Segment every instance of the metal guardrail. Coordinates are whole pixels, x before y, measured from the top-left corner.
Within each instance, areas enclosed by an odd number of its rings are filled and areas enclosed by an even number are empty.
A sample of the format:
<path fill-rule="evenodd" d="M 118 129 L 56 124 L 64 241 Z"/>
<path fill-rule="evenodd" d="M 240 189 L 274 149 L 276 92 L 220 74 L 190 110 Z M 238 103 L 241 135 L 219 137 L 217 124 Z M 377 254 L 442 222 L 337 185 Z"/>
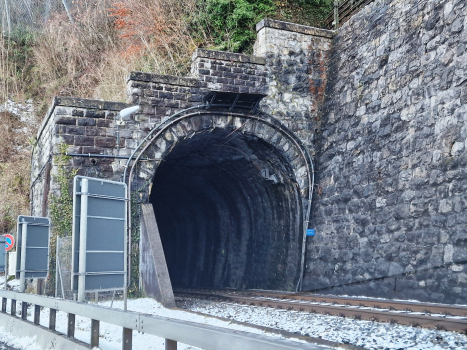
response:
<path fill-rule="evenodd" d="M 374 1 L 375 0 L 334 0 L 334 10 L 328 16 L 325 20 L 325 27 L 328 29 L 338 29 L 340 25 L 341 25 L 351 18 L 353 15 L 359 11 L 365 6 Z"/>
<path fill-rule="evenodd" d="M 134 330 L 166 339 L 166 350 L 175 350 L 178 342 L 209 350 L 227 349 L 256 350 L 294 350 L 299 349 L 322 350 L 326 348 L 315 344 L 294 342 L 282 339 L 275 339 L 264 335 L 251 333 L 186 321 L 128 311 L 121 310 L 52 298 L 30 294 L 1 290 L 0 295 L 2 299 L 1 313 L 7 313 L 7 299 L 11 300 L 10 315 L 16 317 L 16 302 L 21 301 L 21 320 L 39 326 L 40 320 L 40 307 L 50 308 L 49 324 L 48 329 L 55 332 L 57 310 L 68 313 L 68 321 L 66 338 L 74 338 L 75 320 L 76 315 L 91 319 L 90 348 L 99 347 L 99 323 L 103 322 L 122 327 L 123 331 L 122 350 L 132 350 L 132 334 Z M 32 323 L 26 319 L 28 304 L 34 305 L 34 319 Z"/>

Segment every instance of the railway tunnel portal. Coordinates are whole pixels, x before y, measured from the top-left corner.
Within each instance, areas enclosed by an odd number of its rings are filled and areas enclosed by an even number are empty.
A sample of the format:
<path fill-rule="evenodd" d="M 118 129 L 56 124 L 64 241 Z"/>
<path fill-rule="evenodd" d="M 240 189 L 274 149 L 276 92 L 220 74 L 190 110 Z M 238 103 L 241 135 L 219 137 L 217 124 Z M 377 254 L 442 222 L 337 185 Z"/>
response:
<path fill-rule="evenodd" d="M 175 112 L 197 105 L 210 90 L 263 95 L 262 108 L 297 134 L 319 163 L 318 194 L 311 225 L 318 234 L 308 242 L 303 289 L 328 293 L 416 299 L 434 302 L 462 303 L 467 290 L 465 260 L 467 250 L 462 233 L 466 222 L 462 189 L 465 184 L 465 133 L 459 117 L 465 112 L 465 95 L 462 83 L 462 52 L 448 51 L 446 57 L 456 58 L 448 65 L 436 52 L 436 44 L 420 57 L 420 40 L 428 34 L 436 42 L 462 42 L 466 29 L 458 17 L 466 10 L 451 11 L 451 2 L 444 0 L 434 8 L 428 1 L 417 8 L 421 17 L 440 19 L 426 27 L 423 21 L 403 31 L 405 45 L 401 50 L 398 36 L 387 36 L 386 27 L 401 31 L 399 18 L 413 15 L 404 8 L 376 3 L 340 28 L 339 33 L 268 19 L 259 22 L 253 56 L 199 49 L 193 55 L 190 77 L 175 77 L 153 73 L 131 72 L 127 82 L 127 103 L 56 96 L 40 128 L 31 163 L 31 215 L 43 215 L 49 211 L 48 194 L 60 196 L 59 170 L 77 170 L 79 175 L 121 181 L 126 160 L 137 144 L 157 124 L 166 130 L 153 142 L 134 173 L 134 188 L 145 205 L 151 202 L 157 213 L 166 255 L 175 249 L 185 252 L 167 257 L 175 285 L 236 286 L 287 289 L 301 278 L 303 241 L 300 236 L 310 202 L 306 169 L 299 147 L 279 128 L 271 128 L 267 116 L 223 109 L 202 109 L 171 124 L 160 123 Z M 118 124 L 118 112 L 131 105 L 139 105 L 142 111 L 123 124 Z M 273 276 L 270 283 L 252 285 L 250 276 L 256 274 Z M 135 238 L 130 263 L 138 259 L 138 246 Z M 132 285 L 137 287 L 139 271 L 132 266 Z M 294 209 L 295 216 L 284 217 L 283 205 Z M 281 283 L 274 273 L 281 273 L 287 268 L 286 280 Z M 205 215 L 199 223 L 189 208 Z M 258 210 L 265 203 L 271 204 L 270 213 Z M 417 74 L 425 68 L 442 75 Z M 275 236 L 286 237 L 281 246 L 273 240 Z M 63 149 L 65 145 L 68 158 L 56 157 Z M 188 154 L 188 146 L 203 156 Z M 238 265 L 240 254 L 244 254 L 244 265 Z M 240 236 L 244 245 L 231 243 Z M 369 22 L 371 36 L 363 29 Z M 241 225 L 250 229 L 246 237 Z M 164 158 L 162 162 L 143 159 Z M 432 100 L 420 98 L 424 92 Z M 267 162 L 266 157 L 272 158 L 277 164 Z M 291 169 L 293 176 L 282 177 Z"/>
<path fill-rule="evenodd" d="M 146 159 L 159 159 L 152 162 L 139 162 L 134 181 L 141 187 L 147 186 L 146 198 L 153 206 L 171 280 L 174 287 L 199 287 L 249 289 L 253 288 L 294 290 L 300 278 L 303 254 L 304 223 L 309 214 L 308 203 L 310 192 L 311 160 L 298 139 L 274 118 L 259 112 L 232 110 L 228 108 L 211 106 L 209 110 L 204 107 L 186 114 L 176 116 L 162 124 L 145 151 Z M 220 99 L 235 99 L 237 95 L 224 93 Z M 248 94 L 242 97 L 252 99 Z"/>
<path fill-rule="evenodd" d="M 67 97 L 56 97 L 41 127 L 32 160 L 31 211 L 34 215 L 48 210 L 48 193 L 41 184 L 49 183 L 50 192 L 59 195 L 60 188 L 55 175 L 59 169 L 76 170 L 79 175 L 126 182 L 131 189 L 133 209 L 127 219 L 134 222 L 128 229 L 129 249 L 128 269 L 131 288 L 141 287 L 151 297 L 145 286 L 158 286 L 154 281 L 155 256 L 162 251 L 174 287 L 253 288 L 294 290 L 302 284 L 305 267 L 305 229 L 309 226 L 314 172 L 308 151 L 315 153 L 315 138 L 325 83 L 326 58 L 331 46 L 332 32 L 264 19 L 258 26 L 258 39 L 254 56 L 200 49 L 193 53 L 190 78 L 131 71 L 127 81 L 127 103 Z M 139 204 L 155 225 L 160 235 L 142 234 L 143 214 L 137 214 Z M 136 104 L 141 110 L 123 121 L 118 111 Z M 159 250 L 153 250 L 147 256 L 148 240 L 160 236 Z M 292 40 L 296 40 L 297 50 L 284 53 L 281 48 Z M 59 154 L 65 145 L 67 157 L 62 165 L 51 155 Z M 131 155 L 145 139 L 144 149 L 136 163 Z M 283 73 L 284 66 L 295 67 Z M 48 163 L 51 176 L 47 176 Z"/>

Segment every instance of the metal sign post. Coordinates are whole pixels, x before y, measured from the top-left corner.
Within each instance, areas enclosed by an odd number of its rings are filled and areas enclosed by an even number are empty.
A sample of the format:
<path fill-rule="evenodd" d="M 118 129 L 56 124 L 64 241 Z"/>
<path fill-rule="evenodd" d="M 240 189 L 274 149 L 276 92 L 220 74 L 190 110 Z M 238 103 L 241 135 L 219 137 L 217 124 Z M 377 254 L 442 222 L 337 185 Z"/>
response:
<path fill-rule="evenodd" d="M 5 272 L 5 280 L 4 287 L 5 291 L 7 289 L 8 269 L 9 269 L 8 262 L 9 257 L 8 256 L 7 252 L 13 249 L 15 244 L 15 241 L 13 236 L 9 234 L 4 234 L 6 235 L 0 236 L 4 239 L 4 243 L 5 249 L 1 248 L 0 247 L 1 251 L 5 250 L 5 268 L 4 266 Z"/>
<path fill-rule="evenodd" d="M 0 269 L 2 269 L 6 268 L 6 239 L 4 236 L 0 236 Z"/>
<path fill-rule="evenodd" d="M 81 186 L 81 197 L 80 220 L 80 230 L 79 253 L 79 264 L 78 271 L 79 269 L 78 284 L 78 302 L 85 302 L 85 288 L 86 266 L 86 253 L 87 231 L 88 200 L 88 179 L 82 179 Z"/>
<path fill-rule="evenodd" d="M 20 292 L 24 292 L 25 288 L 25 282 L 26 278 L 47 278 L 49 270 L 49 248 L 50 226 L 50 219 L 42 217 L 18 216 L 17 227 L 17 237 L 16 272 L 16 278 L 20 278 Z"/>
<path fill-rule="evenodd" d="M 22 242 L 20 258 L 20 292 L 24 292 L 25 288 L 25 274 L 26 256 L 26 252 L 27 232 L 27 223 L 23 223 L 22 225 L 22 229 L 21 238 Z"/>
<path fill-rule="evenodd" d="M 7 258 L 6 249 L 6 239 L 4 236 L 0 236 L 0 269 L 2 269 L 2 267 L 5 271 L 5 277 L 4 286 L 6 290 L 7 276 L 8 278 L 7 271 L 7 261 L 6 256 Z"/>
<path fill-rule="evenodd" d="M 85 292 L 94 292 L 116 290 L 123 290 L 126 310 L 127 266 L 127 239 L 126 235 L 127 219 L 127 189 L 125 183 L 80 176 L 76 176 L 74 180 L 73 197 L 73 223 L 72 246 L 72 272 L 71 289 L 76 292 L 78 302 L 85 302 Z"/>

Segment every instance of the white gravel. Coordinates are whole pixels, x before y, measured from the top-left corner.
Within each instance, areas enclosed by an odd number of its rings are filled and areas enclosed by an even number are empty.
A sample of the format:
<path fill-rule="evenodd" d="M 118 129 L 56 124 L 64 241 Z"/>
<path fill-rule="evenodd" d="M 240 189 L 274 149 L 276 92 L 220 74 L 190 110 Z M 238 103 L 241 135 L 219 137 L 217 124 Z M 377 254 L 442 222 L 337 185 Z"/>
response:
<path fill-rule="evenodd" d="M 411 349 L 415 350 L 428 349 L 438 350 L 445 349 L 467 350 L 467 336 L 459 333 L 433 330 L 376 322 L 366 321 L 340 317 L 294 311 L 285 311 L 267 307 L 247 306 L 231 303 L 223 303 L 187 298 L 183 298 L 183 306 L 193 311 L 253 324 L 293 332 L 297 332 L 303 335 L 320 338 L 331 341 L 350 344 L 363 347 L 367 349 L 398 349 L 402 350 Z"/>

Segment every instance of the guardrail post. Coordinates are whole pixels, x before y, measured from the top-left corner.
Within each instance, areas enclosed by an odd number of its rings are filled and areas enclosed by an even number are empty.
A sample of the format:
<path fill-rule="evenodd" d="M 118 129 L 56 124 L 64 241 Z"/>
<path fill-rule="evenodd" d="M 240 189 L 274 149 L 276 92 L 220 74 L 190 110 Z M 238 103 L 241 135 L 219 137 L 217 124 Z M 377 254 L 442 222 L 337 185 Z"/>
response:
<path fill-rule="evenodd" d="M 34 324 L 39 325 L 40 323 L 40 312 L 41 306 L 39 305 L 35 305 L 34 308 Z"/>
<path fill-rule="evenodd" d="M 169 339 L 165 339 L 165 350 L 177 350 L 177 342 Z"/>
<path fill-rule="evenodd" d="M 90 348 L 99 347 L 99 321 L 97 320 L 92 319 L 91 322 L 91 341 Z"/>
<path fill-rule="evenodd" d="M 11 302 L 11 306 L 10 313 L 12 316 L 16 316 L 16 300 L 12 299 Z"/>
<path fill-rule="evenodd" d="M 2 297 L 2 311 L 0 312 L 5 313 L 6 313 L 7 305 L 7 298 Z"/>
<path fill-rule="evenodd" d="M 74 338 L 75 328 L 75 314 L 68 313 L 68 317 L 67 332 L 67 337 L 70 338 Z"/>
<path fill-rule="evenodd" d="M 21 318 L 24 320 L 28 319 L 27 318 L 27 306 L 28 306 L 26 302 L 23 301 L 22 303 L 21 312 Z"/>
<path fill-rule="evenodd" d="M 133 330 L 132 329 L 124 328 L 123 329 L 122 350 L 132 350 L 132 334 Z"/>
<path fill-rule="evenodd" d="M 51 307 L 49 317 L 49 330 L 51 330 L 55 331 L 56 323 L 56 309 L 52 309 Z"/>

